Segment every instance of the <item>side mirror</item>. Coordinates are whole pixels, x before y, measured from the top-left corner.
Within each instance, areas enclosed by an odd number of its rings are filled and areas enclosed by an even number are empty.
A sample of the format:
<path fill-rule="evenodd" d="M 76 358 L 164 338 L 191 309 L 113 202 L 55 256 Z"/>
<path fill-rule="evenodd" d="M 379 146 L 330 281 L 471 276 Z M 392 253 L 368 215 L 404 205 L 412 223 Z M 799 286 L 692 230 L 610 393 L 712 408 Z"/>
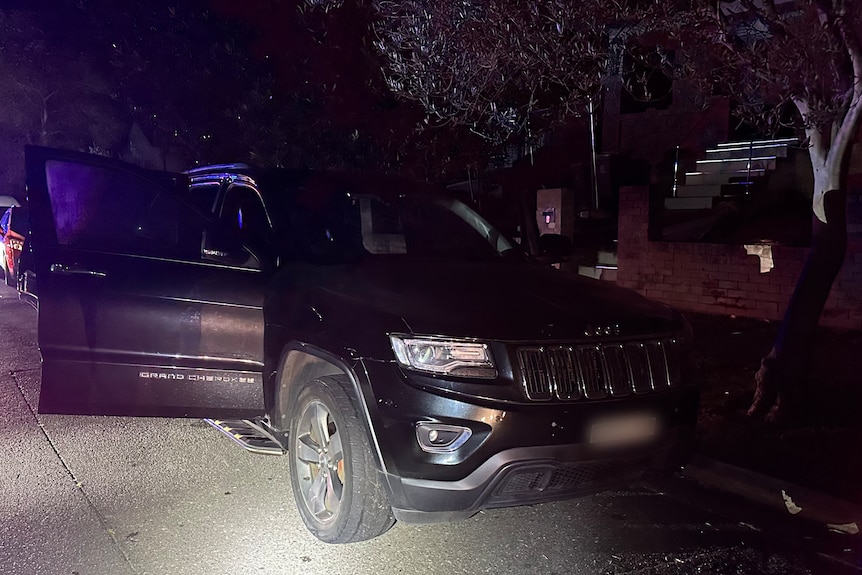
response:
<path fill-rule="evenodd" d="M 203 231 L 201 250 L 201 256 L 204 260 L 256 269 L 260 269 L 260 262 L 256 256 L 249 251 L 235 235 L 217 228 L 210 228 Z"/>

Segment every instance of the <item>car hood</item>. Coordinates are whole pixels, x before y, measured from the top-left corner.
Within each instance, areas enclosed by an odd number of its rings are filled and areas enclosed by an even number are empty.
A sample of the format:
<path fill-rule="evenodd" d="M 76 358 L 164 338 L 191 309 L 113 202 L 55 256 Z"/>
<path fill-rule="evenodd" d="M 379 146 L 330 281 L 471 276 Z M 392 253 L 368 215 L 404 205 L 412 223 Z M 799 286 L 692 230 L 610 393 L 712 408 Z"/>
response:
<path fill-rule="evenodd" d="M 545 266 L 515 263 L 450 263 L 411 261 L 388 261 L 384 259 L 346 266 L 318 266 L 303 274 L 303 282 L 325 302 L 322 308 L 351 317 L 349 321 L 362 321 L 362 309 L 400 318 L 411 333 L 418 334 L 514 341 L 579 339 L 604 327 L 622 336 L 666 332 L 682 327 L 680 316 L 669 308 L 608 282 L 585 278 Z"/>

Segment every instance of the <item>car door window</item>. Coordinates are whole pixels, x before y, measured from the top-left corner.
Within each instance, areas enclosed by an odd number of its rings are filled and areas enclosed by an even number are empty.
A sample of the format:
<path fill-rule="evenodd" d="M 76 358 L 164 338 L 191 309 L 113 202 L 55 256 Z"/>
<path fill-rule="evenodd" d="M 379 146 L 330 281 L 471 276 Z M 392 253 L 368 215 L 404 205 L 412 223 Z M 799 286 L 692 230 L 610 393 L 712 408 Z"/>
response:
<path fill-rule="evenodd" d="M 53 160 L 46 163 L 46 177 L 58 245 L 74 248 L 148 255 L 199 257 L 199 238 L 203 223 L 202 218 L 176 198 L 137 173 L 106 166 L 99 166 Z"/>
<path fill-rule="evenodd" d="M 241 239 L 243 243 L 259 256 L 267 255 L 271 246 L 271 234 L 272 230 L 269 218 L 261 199 L 255 189 L 242 185 L 233 185 L 226 193 L 221 214 L 222 223 Z"/>
<path fill-rule="evenodd" d="M 192 203 L 205 213 L 213 213 L 216 209 L 216 205 L 217 195 L 220 188 L 220 184 L 216 182 L 207 182 L 205 183 L 193 184 L 190 188 L 190 198 Z"/>

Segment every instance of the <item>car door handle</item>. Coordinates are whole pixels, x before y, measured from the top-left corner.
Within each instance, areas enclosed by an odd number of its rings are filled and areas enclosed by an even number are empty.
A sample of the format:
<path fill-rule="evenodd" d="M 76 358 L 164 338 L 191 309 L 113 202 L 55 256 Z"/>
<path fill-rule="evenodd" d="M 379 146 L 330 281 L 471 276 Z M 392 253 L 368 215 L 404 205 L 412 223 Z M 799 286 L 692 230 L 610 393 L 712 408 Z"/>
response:
<path fill-rule="evenodd" d="M 50 265 L 50 272 L 62 275 L 85 275 L 99 277 L 106 277 L 107 274 L 99 271 L 91 270 L 78 266 L 54 263 Z"/>

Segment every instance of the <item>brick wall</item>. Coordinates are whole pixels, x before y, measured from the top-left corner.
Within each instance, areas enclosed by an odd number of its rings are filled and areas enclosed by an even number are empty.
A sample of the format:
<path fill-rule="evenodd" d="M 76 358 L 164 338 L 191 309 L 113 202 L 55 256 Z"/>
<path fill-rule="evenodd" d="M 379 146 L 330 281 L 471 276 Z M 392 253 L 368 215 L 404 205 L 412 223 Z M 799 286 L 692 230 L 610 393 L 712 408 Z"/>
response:
<path fill-rule="evenodd" d="M 681 309 L 707 313 L 731 314 L 777 320 L 781 318 L 802 268 L 808 248 L 777 246 L 772 247 L 774 269 L 762 274 L 759 256 L 748 255 L 742 245 L 648 241 L 649 209 L 649 190 L 645 187 L 623 187 L 620 191 L 617 283 Z M 850 194 L 848 201 L 848 250 L 844 265 L 835 282 L 820 323 L 837 328 L 862 329 L 862 195 Z"/>

